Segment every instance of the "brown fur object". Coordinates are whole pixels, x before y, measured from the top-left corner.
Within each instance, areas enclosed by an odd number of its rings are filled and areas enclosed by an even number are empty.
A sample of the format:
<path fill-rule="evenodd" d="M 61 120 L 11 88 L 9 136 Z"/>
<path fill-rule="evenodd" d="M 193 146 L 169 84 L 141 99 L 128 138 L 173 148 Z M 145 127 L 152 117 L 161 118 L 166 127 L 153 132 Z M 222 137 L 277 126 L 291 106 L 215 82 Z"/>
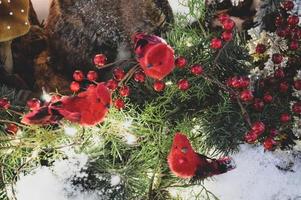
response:
<path fill-rule="evenodd" d="M 171 8 L 167 0 L 54 0 L 51 4 L 50 13 L 46 23 L 46 30 L 49 37 L 49 41 L 51 52 L 51 61 L 55 69 L 65 73 L 70 76 L 75 69 L 81 69 L 86 71 L 93 66 L 92 59 L 96 53 L 101 53 L 106 54 L 110 63 L 116 59 L 129 56 L 131 51 L 130 37 L 137 31 L 142 31 L 150 33 L 159 33 L 166 30 L 168 23 L 173 22 L 173 16 Z"/>
<path fill-rule="evenodd" d="M 40 94 L 42 89 L 43 89 L 48 92 L 53 92 L 58 91 L 62 94 L 66 94 L 70 93 L 70 89 L 69 88 L 70 82 L 66 80 L 67 79 L 63 76 L 57 73 L 51 68 L 49 66 L 49 52 L 47 51 L 42 51 L 36 58 L 34 62 L 34 76 L 36 77 L 35 88 L 34 92 Z"/>

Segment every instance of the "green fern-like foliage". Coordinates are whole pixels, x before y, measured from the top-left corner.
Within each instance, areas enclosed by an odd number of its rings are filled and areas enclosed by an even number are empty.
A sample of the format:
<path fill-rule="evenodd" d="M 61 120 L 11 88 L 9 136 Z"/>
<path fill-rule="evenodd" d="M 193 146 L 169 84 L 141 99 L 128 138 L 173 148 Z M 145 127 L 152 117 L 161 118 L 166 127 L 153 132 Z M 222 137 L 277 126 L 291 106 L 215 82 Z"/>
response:
<path fill-rule="evenodd" d="M 174 133 L 179 131 L 187 134 L 191 140 L 194 147 L 198 152 L 215 156 L 235 151 L 243 136 L 248 128 L 241 113 L 241 108 L 229 98 L 229 94 L 223 90 L 218 83 L 224 83 L 228 77 L 238 74 L 247 74 L 248 68 L 248 56 L 245 50 L 242 38 L 238 37 L 226 44 L 220 52 L 215 52 L 210 49 L 209 45 L 212 35 L 203 24 L 206 15 L 204 1 L 200 0 L 189 0 L 190 16 L 200 19 L 198 26 L 189 26 L 187 16 L 178 16 L 176 21 L 166 39 L 174 49 L 177 55 L 184 55 L 189 61 L 189 65 L 199 63 L 203 65 L 206 76 L 192 76 L 188 68 L 184 70 L 176 69 L 165 81 L 169 83 L 163 93 L 155 93 L 152 88 L 153 80 L 147 80 L 144 85 L 137 85 L 134 81 L 129 83 L 133 91 L 125 109 L 121 111 L 112 108 L 104 123 L 92 128 L 85 128 L 65 122 L 60 126 L 55 127 L 25 126 L 18 123 L 21 116 L 0 109 L 0 121 L 1 125 L 0 134 L 0 199 L 7 199 L 7 191 L 13 188 L 21 173 L 28 173 L 39 165 L 50 165 L 54 160 L 64 158 L 63 147 L 72 146 L 76 151 L 87 153 L 91 158 L 89 169 L 94 174 L 112 173 L 121 175 L 124 186 L 124 199 L 146 199 L 159 200 L 177 198 L 171 196 L 169 192 L 170 188 L 186 188 L 200 183 L 192 183 L 175 177 L 170 171 L 167 164 L 167 158 L 171 145 Z M 6 123 L 14 123 L 18 125 L 22 132 L 15 136 L 7 134 L 4 129 Z M 190 89 L 184 92 L 179 90 L 176 84 L 178 80 L 184 77 L 188 79 L 191 85 Z M 196 195 L 196 199 L 216 199 L 215 195 L 203 188 L 202 192 Z M 71 126 L 77 129 L 77 134 L 74 138 L 64 134 L 66 126 Z M 0 97 L 7 96 L 13 101 L 15 93 L 0 90 Z M 138 139 L 133 142 L 129 142 L 129 137 Z M 91 180 L 88 184 L 98 184 Z M 116 199 L 120 198 L 116 194 Z"/>

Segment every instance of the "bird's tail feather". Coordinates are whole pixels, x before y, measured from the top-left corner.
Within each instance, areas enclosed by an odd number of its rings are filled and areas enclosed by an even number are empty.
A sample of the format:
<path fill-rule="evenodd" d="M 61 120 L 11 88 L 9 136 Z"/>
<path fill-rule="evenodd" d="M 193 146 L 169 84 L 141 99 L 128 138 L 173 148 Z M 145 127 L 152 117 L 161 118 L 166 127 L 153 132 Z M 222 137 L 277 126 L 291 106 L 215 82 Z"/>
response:
<path fill-rule="evenodd" d="M 236 165 L 233 159 L 229 157 L 224 157 L 222 158 L 221 158 L 217 160 L 216 161 L 218 168 L 216 172 L 216 174 L 220 174 L 225 173 L 236 168 Z"/>

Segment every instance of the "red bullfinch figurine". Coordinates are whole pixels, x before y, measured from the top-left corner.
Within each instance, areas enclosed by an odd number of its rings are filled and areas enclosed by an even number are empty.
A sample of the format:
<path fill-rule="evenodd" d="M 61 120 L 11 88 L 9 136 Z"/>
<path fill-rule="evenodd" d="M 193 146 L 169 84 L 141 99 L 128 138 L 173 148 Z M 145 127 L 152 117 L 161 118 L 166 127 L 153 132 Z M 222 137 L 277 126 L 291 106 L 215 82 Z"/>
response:
<path fill-rule="evenodd" d="M 200 154 L 196 153 L 193 149 L 187 137 L 181 133 L 176 133 L 173 142 L 172 148 L 168 156 L 168 164 L 171 171 L 177 176 L 181 178 L 192 178 L 203 179 L 215 175 L 221 174 L 226 172 L 235 168 L 234 162 L 230 158 L 226 157 L 219 159 L 212 159 Z"/>
<path fill-rule="evenodd" d="M 144 33 L 137 33 L 133 35 L 133 39 L 135 46 L 135 52 L 137 59 L 144 71 L 146 75 L 152 78 L 157 80 L 161 80 L 172 72 L 175 67 L 174 51 L 166 42 L 166 41 L 159 37 L 154 35 L 148 35 Z"/>
<path fill-rule="evenodd" d="M 49 124 L 55 124 L 63 118 L 72 122 L 77 123 L 84 126 L 92 126 L 102 122 L 107 114 L 112 99 L 111 94 L 107 87 L 103 83 L 99 83 L 96 87 L 89 87 L 86 91 L 82 92 L 75 96 L 68 96 L 64 97 L 60 100 L 43 107 L 37 110 L 35 110 L 25 115 L 22 120 L 22 123 L 29 125 L 38 124 L 42 125 Z"/>

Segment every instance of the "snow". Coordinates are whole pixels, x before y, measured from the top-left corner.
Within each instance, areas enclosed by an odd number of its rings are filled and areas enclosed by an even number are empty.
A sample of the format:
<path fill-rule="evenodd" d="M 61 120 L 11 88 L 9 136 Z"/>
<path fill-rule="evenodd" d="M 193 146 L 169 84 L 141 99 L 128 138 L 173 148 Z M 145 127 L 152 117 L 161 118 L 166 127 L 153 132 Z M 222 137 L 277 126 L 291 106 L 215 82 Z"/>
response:
<path fill-rule="evenodd" d="M 35 170 L 29 174 L 21 176 L 20 180 L 16 184 L 16 188 L 15 186 L 17 200 L 85 200 L 98 200 L 100 199 L 105 200 L 110 198 L 105 194 L 111 195 L 107 188 L 105 192 L 99 189 L 88 191 L 83 191 L 81 187 L 75 187 L 72 181 L 78 179 L 83 180 L 87 179 L 88 174 L 84 171 L 87 169 L 88 160 L 88 156 L 84 154 L 76 154 L 71 150 L 69 149 L 65 151 L 68 155 L 68 159 L 60 160 L 55 161 L 52 167 L 40 167 Z M 121 177 L 117 175 L 111 175 L 110 183 L 111 183 L 112 193 L 114 188 L 120 188 L 121 181 Z M 105 180 L 105 177 L 99 176 L 98 178 L 101 180 Z"/>
<path fill-rule="evenodd" d="M 249 145 L 242 145 L 239 152 L 233 155 L 232 156 L 236 162 L 237 168 L 229 172 L 222 175 L 216 176 L 212 179 L 205 181 L 204 186 L 221 200 L 296 200 L 301 199 L 301 152 L 295 151 L 295 153 L 283 151 L 271 152 L 264 152 L 262 147 L 256 147 Z M 200 189 L 200 186 L 197 186 L 192 189 L 178 190 L 172 190 L 173 195 L 179 195 L 185 199 L 194 199 L 190 195 Z M 276 166 L 284 168 L 288 167 L 290 163 L 295 163 L 289 171 L 279 170 Z"/>
<path fill-rule="evenodd" d="M 64 132 L 67 136 L 74 137 L 76 136 L 78 131 L 77 130 L 75 127 L 65 126 L 64 127 Z"/>
<path fill-rule="evenodd" d="M 116 186 L 120 184 L 121 180 L 120 176 L 116 175 L 113 175 L 111 178 L 111 184 L 112 186 Z"/>
<path fill-rule="evenodd" d="M 188 0 L 169 0 L 170 6 L 171 6 L 174 13 L 178 13 L 180 14 L 187 15 L 189 12 L 189 8 L 186 6 L 184 5 L 186 4 Z"/>
<path fill-rule="evenodd" d="M 261 146 L 241 145 L 240 151 L 232 156 L 236 162 L 237 168 L 225 174 L 214 177 L 205 181 L 204 186 L 221 200 L 296 200 L 301 199 L 301 149 L 293 151 L 287 151 L 265 152 Z M 72 185 L 71 180 L 75 175 L 78 178 L 86 178 L 87 174 L 83 172 L 86 168 L 88 160 L 88 156 L 84 154 L 68 153 L 68 159 L 56 161 L 52 167 L 41 167 L 35 170 L 30 174 L 22 176 L 16 185 L 16 192 L 18 200 L 75 200 L 94 200 L 98 199 L 101 191 L 97 190 L 93 191 L 82 191 Z M 184 200 L 195 199 L 191 194 L 196 194 L 200 187 L 200 185 L 192 188 L 178 189 L 170 189 L 171 193 L 175 196 L 180 195 Z M 121 176 L 112 174 L 109 180 L 111 187 L 119 187 L 121 183 Z M 279 170 L 276 166 L 289 169 L 289 171 Z"/>

